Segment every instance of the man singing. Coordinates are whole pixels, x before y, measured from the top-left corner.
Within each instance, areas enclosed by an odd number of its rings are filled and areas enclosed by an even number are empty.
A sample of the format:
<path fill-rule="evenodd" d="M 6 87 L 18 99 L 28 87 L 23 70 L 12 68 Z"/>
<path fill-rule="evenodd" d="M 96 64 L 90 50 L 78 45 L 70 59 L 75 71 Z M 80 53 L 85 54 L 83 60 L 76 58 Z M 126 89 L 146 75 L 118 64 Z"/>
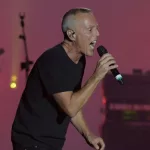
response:
<path fill-rule="evenodd" d="M 93 56 L 95 44 L 99 35 L 98 25 L 93 13 L 90 9 L 84 8 L 74 8 L 65 13 L 62 20 L 62 31 L 64 35 L 64 39 L 62 42 L 47 50 L 37 59 L 31 71 L 25 88 L 21 97 L 12 128 L 12 138 L 13 150 L 58 150 L 62 150 L 65 140 L 67 129 L 70 122 L 71 122 L 81 135 L 86 140 L 89 145 L 98 150 L 104 150 L 105 145 L 102 138 L 95 136 L 89 129 L 85 121 L 82 113 L 82 109 L 89 99 L 95 89 L 100 82 L 110 70 L 118 67 L 113 57 L 109 54 L 103 55 L 97 63 L 93 73 L 83 86 L 81 86 L 83 76 L 86 62 L 85 57 Z"/>

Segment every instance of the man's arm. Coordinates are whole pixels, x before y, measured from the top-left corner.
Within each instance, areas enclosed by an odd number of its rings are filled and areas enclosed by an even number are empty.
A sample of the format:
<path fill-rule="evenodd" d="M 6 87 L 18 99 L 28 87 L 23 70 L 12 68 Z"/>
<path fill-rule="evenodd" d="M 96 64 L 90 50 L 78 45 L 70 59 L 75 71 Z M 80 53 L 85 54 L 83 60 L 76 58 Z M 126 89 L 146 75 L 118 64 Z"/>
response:
<path fill-rule="evenodd" d="M 99 79 L 98 79 L 93 75 L 79 91 L 73 93 L 72 91 L 63 92 L 54 94 L 54 97 L 56 101 L 65 113 L 72 118 L 73 117 L 77 114 L 87 101 L 88 101 L 89 97 L 90 97 L 97 86 L 98 82 L 99 84 Z"/>
<path fill-rule="evenodd" d="M 83 116 L 83 114 L 81 110 L 76 114 L 77 115 L 71 118 L 71 122 L 73 125 L 81 135 L 85 138 L 86 138 L 92 134 L 89 129 Z"/>
<path fill-rule="evenodd" d="M 56 93 L 53 95 L 56 101 L 61 108 L 68 116 L 73 117 L 79 112 L 88 100 L 89 98 L 92 94 L 95 89 L 100 81 L 101 81 L 109 70 L 119 67 L 116 64 L 115 60 L 113 58 L 110 54 L 106 54 L 102 56 L 102 57 L 98 63 L 95 71 L 93 74 L 83 87 L 78 91 L 74 93 L 71 91 Z M 115 65 L 110 65 L 113 64 Z"/>
<path fill-rule="evenodd" d="M 75 115 L 72 119 L 71 117 L 71 122 L 78 131 L 84 138 L 90 146 L 91 146 L 97 150 L 104 150 L 105 146 L 105 144 L 102 138 L 100 137 L 95 136 L 89 129 L 85 121 L 83 116 L 82 111 L 79 111 L 76 116 Z"/>

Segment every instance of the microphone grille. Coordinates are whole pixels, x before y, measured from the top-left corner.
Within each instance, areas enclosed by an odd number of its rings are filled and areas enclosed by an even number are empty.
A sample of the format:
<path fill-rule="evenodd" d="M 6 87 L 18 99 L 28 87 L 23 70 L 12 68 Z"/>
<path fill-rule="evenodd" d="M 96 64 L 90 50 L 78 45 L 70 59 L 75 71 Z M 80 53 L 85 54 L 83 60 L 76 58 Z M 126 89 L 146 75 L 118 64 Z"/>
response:
<path fill-rule="evenodd" d="M 100 45 L 97 49 L 98 54 L 101 56 L 104 54 L 108 53 L 108 52 L 104 46 Z"/>

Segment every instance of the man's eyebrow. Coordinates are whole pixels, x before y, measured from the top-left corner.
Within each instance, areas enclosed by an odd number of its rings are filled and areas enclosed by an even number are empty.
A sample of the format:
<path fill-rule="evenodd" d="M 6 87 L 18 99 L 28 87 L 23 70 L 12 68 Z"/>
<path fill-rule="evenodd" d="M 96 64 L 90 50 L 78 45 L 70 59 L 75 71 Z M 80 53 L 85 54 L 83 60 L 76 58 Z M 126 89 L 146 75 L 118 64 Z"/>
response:
<path fill-rule="evenodd" d="M 89 25 L 89 27 L 87 28 L 99 27 L 99 24 L 95 24 L 97 25 Z"/>

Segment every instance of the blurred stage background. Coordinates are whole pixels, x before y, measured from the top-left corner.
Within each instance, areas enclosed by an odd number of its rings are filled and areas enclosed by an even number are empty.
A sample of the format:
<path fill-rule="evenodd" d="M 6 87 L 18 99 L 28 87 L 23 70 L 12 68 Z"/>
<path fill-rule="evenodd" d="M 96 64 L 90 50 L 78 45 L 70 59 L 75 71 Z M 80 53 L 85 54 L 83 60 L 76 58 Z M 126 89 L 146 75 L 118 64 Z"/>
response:
<path fill-rule="evenodd" d="M 97 46 L 103 44 L 116 59 L 119 65 L 119 69 L 127 78 L 126 86 L 122 89 L 116 85 L 116 82 L 112 81 L 107 86 L 106 90 L 111 91 L 111 87 L 114 92 L 113 96 L 107 91 L 106 100 L 108 95 L 108 101 L 118 100 L 118 96 L 122 92 L 122 96 L 117 103 L 122 103 L 122 98 L 124 98 L 123 103 L 126 104 L 131 100 L 135 104 L 142 101 L 142 111 L 145 111 L 143 105 L 150 103 L 150 98 L 148 94 L 148 90 L 150 86 L 149 78 L 138 75 L 134 82 L 128 78 L 132 73 L 132 69 L 141 69 L 145 74 L 150 68 L 149 55 L 150 57 L 150 1 L 146 0 L 111 0 L 107 1 L 101 0 L 88 1 L 84 0 L 77 0 L 73 1 L 67 0 L 31 0 L 0 0 L 0 48 L 4 49 L 4 53 L 0 55 L 0 150 L 12 150 L 10 139 L 10 132 L 11 126 L 22 91 L 26 82 L 25 71 L 20 69 L 20 63 L 25 61 L 25 55 L 23 41 L 17 37 L 22 33 L 20 23 L 19 12 L 25 12 L 25 29 L 27 40 L 29 59 L 35 62 L 38 57 L 42 53 L 48 48 L 60 42 L 63 37 L 61 31 L 61 20 L 64 13 L 69 9 L 75 7 L 86 7 L 91 8 L 94 12 L 100 25 L 100 37 Z M 105 100 L 102 99 L 102 86 L 100 84 L 87 104 L 84 108 L 85 117 L 92 131 L 98 135 L 102 135 L 102 131 L 108 131 L 104 136 L 109 146 L 106 145 L 107 150 L 116 150 L 125 148 L 125 144 L 129 145 L 137 150 L 133 145 L 133 140 L 134 138 L 139 143 L 135 137 L 139 137 L 143 136 L 143 142 L 147 140 L 148 136 L 144 138 L 146 132 L 141 129 L 146 129 L 145 124 L 140 125 L 140 133 L 136 134 L 136 127 L 134 127 L 134 131 L 127 131 L 130 127 L 125 128 L 121 125 L 119 126 L 107 124 L 104 130 L 103 129 L 103 121 L 108 121 L 102 111 L 105 106 Z M 71 125 L 68 130 L 67 139 L 63 150 L 88 150 L 92 149 L 85 142 L 75 129 Z M 96 51 L 93 57 L 87 59 L 87 64 L 84 77 L 84 83 L 90 76 L 95 68 L 96 63 L 99 58 Z M 12 90 L 10 86 L 12 75 L 17 77 L 16 83 L 18 88 Z M 138 99 L 134 94 L 136 95 L 136 93 L 144 94 L 142 98 Z M 131 86 L 137 87 L 142 85 L 140 92 Z M 132 120 L 131 116 L 127 115 L 129 113 L 127 110 L 124 117 L 128 117 Z M 133 92 L 125 92 L 129 86 Z M 110 120 L 117 119 L 116 114 L 110 118 Z M 150 146 L 146 146 L 145 150 L 149 150 Z M 132 111 L 132 118 L 136 112 Z M 148 114 L 150 112 L 148 105 L 147 107 Z M 121 147 L 115 147 L 116 143 Z M 146 90 L 147 95 L 142 92 Z M 108 141 L 113 138 L 112 143 Z M 129 140 L 128 136 L 133 138 Z M 125 132 L 130 134 L 126 135 L 125 136 Z M 136 74 L 140 74 L 136 70 Z M 115 104 L 114 108 L 118 108 Z M 130 150 L 127 146 L 126 149 Z"/>

